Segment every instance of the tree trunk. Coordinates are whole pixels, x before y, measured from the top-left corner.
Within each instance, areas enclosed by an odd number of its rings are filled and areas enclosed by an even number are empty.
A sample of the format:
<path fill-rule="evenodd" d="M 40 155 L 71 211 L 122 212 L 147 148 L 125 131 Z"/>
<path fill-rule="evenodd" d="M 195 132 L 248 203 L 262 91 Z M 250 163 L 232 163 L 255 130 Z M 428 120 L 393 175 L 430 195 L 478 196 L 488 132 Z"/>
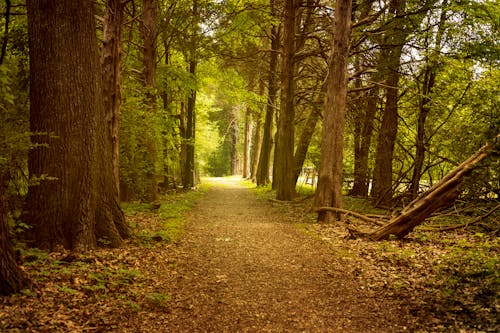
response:
<path fill-rule="evenodd" d="M 231 113 L 233 118 L 231 121 L 230 130 L 229 128 L 230 134 L 229 132 L 230 138 L 230 149 L 231 169 L 231 175 L 237 175 L 240 171 L 240 161 L 238 157 L 237 145 L 239 140 L 239 129 L 236 116 L 234 108 Z"/>
<path fill-rule="evenodd" d="M 499 144 L 500 134 L 498 134 L 493 143 L 484 146 L 465 161 L 445 176 L 442 180 L 437 183 L 430 189 L 422 194 L 403 209 L 401 213 L 387 224 L 367 235 L 370 239 L 377 240 L 389 239 L 391 235 L 401 238 L 405 236 L 412 231 L 415 227 L 419 225 L 435 211 L 448 205 L 455 200 L 457 196 L 460 192 L 459 187 L 464 177 L 469 174 L 476 165 L 489 155 L 493 148 Z"/>
<path fill-rule="evenodd" d="M 312 107 L 310 112 L 302 131 L 301 135 L 298 141 L 294 157 L 294 183 L 296 184 L 302 170 L 305 159 L 306 159 L 307 153 L 311 139 L 315 131 L 317 123 L 320 117 L 320 111 L 317 107 Z M 319 96 L 323 96 L 322 92 Z"/>
<path fill-rule="evenodd" d="M 335 9 L 334 30 L 329 73 L 327 79 L 327 93 L 326 97 L 322 133 L 320 165 L 318 184 L 315 200 L 315 207 L 328 207 L 343 208 L 342 193 L 342 178 L 344 131 L 345 114 L 347 95 L 347 65 L 349 53 L 349 46 L 351 31 L 351 20 L 352 0 L 337 0 Z M 342 212 L 320 211 L 318 217 L 318 222 L 325 222 L 342 219 Z"/>
<path fill-rule="evenodd" d="M 186 146 L 186 158 L 183 173 L 182 185 L 186 190 L 195 186 L 195 139 L 196 117 L 195 109 L 197 92 L 196 93 L 196 88 L 192 88 L 188 96 L 186 110 L 186 128 L 184 141 Z M 192 16 L 194 21 L 192 24 L 191 36 L 189 36 L 189 48 L 185 56 L 189 66 L 189 72 L 192 77 L 196 78 L 197 62 L 197 44 L 199 25 L 199 15 L 198 0 L 192 0 Z"/>
<path fill-rule="evenodd" d="M 245 179 L 249 178 L 250 172 L 250 158 L 251 134 L 250 117 L 251 111 L 249 107 L 245 110 L 245 112 L 244 133 L 243 154 L 243 161 L 242 178 Z"/>
<path fill-rule="evenodd" d="M 10 237 L 7 216 L 7 204 L 4 189 L 5 187 L 3 175 L 0 171 L 0 295 L 7 295 L 18 292 L 23 288 L 29 285 L 30 282 L 23 271 L 18 266 Z"/>
<path fill-rule="evenodd" d="M 185 134 L 186 155 L 185 168 L 183 171 L 183 187 L 188 189 L 195 186 L 195 117 L 196 89 L 192 89 L 189 95 L 187 103 L 186 114 L 186 129 Z M 197 64 L 195 60 L 190 61 L 189 71 L 191 75 L 195 76 Z"/>
<path fill-rule="evenodd" d="M 262 146 L 260 152 L 259 161 L 256 178 L 256 182 L 258 186 L 268 185 L 269 181 L 269 175 L 270 159 L 272 147 L 272 136 L 274 112 L 276 105 L 277 92 L 278 90 L 276 79 L 276 75 L 278 60 L 278 53 L 280 44 L 279 35 L 279 30 L 277 26 L 272 25 L 271 30 L 271 48 L 268 77 L 268 95 L 263 133 Z M 271 6 L 272 14 L 275 15 L 274 0 L 271 0 Z"/>
<path fill-rule="evenodd" d="M 3 38 L 2 39 L 2 43 L 0 53 L 0 65 L 2 65 L 4 61 L 7 49 L 7 47 L 9 36 L 9 31 L 10 19 L 11 13 L 10 13 L 12 5 L 10 0 L 5 0 L 5 16 L 4 21 L 5 21 Z"/>
<path fill-rule="evenodd" d="M 148 136 L 148 141 L 146 144 L 147 154 L 143 156 L 150 163 L 149 180 L 149 192 L 146 198 L 151 201 L 155 201 L 158 195 L 157 155 L 157 151 L 156 120 L 155 122 L 157 107 L 156 96 L 156 74 L 157 64 L 156 59 L 157 51 L 158 21 L 158 5 L 157 0 L 143 0 L 142 4 L 141 21 L 140 30 L 143 43 L 142 52 L 143 74 L 143 83 L 146 90 L 145 95 L 145 105 L 149 113 L 148 119 L 151 119 L 152 128 L 148 129 L 154 134 Z"/>
<path fill-rule="evenodd" d="M 276 190 L 276 198 L 279 200 L 292 200 L 296 194 L 294 178 L 294 126 L 295 114 L 294 103 L 295 83 L 294 78 L 295 66 L 294 62 L 295 54 L 295 23 L 296 11 L 298 4 L 295 0 L 286 1 L 284 21 L 283 51 L 281 73 L 281 83 L 280 112 L 278 122 L 275 159 L 274 164 L 274 171 L 273 186 Z"/>
<path fill-rule="evenodd" d="M 390 6 L 390 12 L 394 15 L 393 22 L 394 26 L 392 31 L 388 33 L 385 42 L 387 49 L 382 51 L 380 61 L 385 62 L 386 86 L 386 99 L 381 126 L 379 133 L 373 180 L 373 185 L 371 193 L 373 200 L 376 205 L 390 205 L 393 195 L 393 186 L 392 182 L 393 174 L 393 169 L 392 165 L 394 150 L 398 127 L 398 88 L 400 75 L 399 70 L 402 51 L 406 37 L 409 32 L 402 26 L 404 22 L 402 19 L 405 7 L 405 0 L 392 0 Z"/>
<path fill-rule="evenodd" d="M 251 160 L 250 173 L 250 177 L 252 181 L 256 182 L 256 175 L 259 162 L 259 155 L 261 150 L 262 144 L 261 131 L 262 123 L 261 116 L 260 112 L 255 112 L 254 115 L 255 121 L 254 121 L 252 142 L 251 149 Z"/>
<path fill-rule="evenodd" d="M 103 43 L 101 53 L 101 63 L 103 79 L 103 93 L 104 105 L 106 112 L 106 119 L 111 139 L 111 146 L 113 165 L 113 174 L 119 194 L 120 179 L 119 178 L 119 122 L 121 102 L 121 67 L 123 14 L 124 16 L 124 4 L 122 0 L 106 0 L 106 6 L 103 27 Z"/>
<path fill-rule="evenodd" d="M 52 249 L 60 245 L 79 252 L 94 247 L 98 239 L 106 239 L 113 247 L 122 244 L 122 236 L 128 235 L 128 229 L 118 203 L 117 190 L 113 175 L 111 142 L 106 121 L 102 92 L 98 45 L 95 30 L 95 20 L 92 1 L 88 0 L 72 3 L 52 2 L 32 0 L 27 2 L 30 55 L 30 126 L 34 148 L 29 152 L 28 167 L 31 178 L 38 181 L 37 185 L 30 186 L 26 200 L 23 218 L 31 227 L 27 236 L 38 248 Z"/>
<path fill-rule="evenodd" d="M 359 131 L 359 137 L 358 142 L 355 146 L 354 161 L 354 183 L 350 195 L 367 197 L 369 188 L 369 166 L 368 168 L 370 145 L 371 147 L 371 141 L 374 125 L 374 121 L 377 109 L 378 99 L 378 88 L 374 88 L 369 93 L 364 102 L 365 105 L 364 116 L 360 118 Z"/>
<path fill-rule="evenodd" d="M 430 56 L 426 57 L 426 62 L 424 65 L 423 79 L 422 86 L 422 91 L 419 102 L 419 110 L 417 124 L 417 131 L 415 147 L 415 156 L 413 173 L 412 175 L 410 189 L 411 198 L 413 199 L 417 197 L 419 190 L 419 186 L 422 175 L 422 170 L 424 162 L 427 143 L 426 132 L 425 128 L 427 117 L 431 110 L 430 101 L 431 103 L 431 94 L 433 90 L 439 64 L 439 55 L 441 51 L 441 44 L 444 33 L 446 20 L 446 13 L 447 1 L 445 0 L 442 5 L 443 8 L 441 14 L 435 41 L 435 46 L 433 50 L 429 50 Z M 425 44 L 429 44 L 427 40 Z"/>

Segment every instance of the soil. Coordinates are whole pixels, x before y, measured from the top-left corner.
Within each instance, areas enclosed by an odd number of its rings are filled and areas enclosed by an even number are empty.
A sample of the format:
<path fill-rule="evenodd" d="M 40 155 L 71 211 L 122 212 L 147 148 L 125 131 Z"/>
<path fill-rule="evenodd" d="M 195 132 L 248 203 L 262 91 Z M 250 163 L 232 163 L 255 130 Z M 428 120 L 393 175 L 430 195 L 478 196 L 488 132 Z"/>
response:
<path fill-rule="evenodd" d="M 167 332 L 383 332 L 400 332 L 406 330 L 405 315 L 399 303 L 378 294 L 359 281 L 359 272 L 346 266 L 347 262 L 342 260 L 327 244 L 299 229 L 268 203 L 258 199 L 254 194 L 231 179 L 220 179 L 221 184 L 212 188 L 192 212 L 187 230 L 175 252 L 174 260 L 175 272 L 171 287 L 174 303 L 159 330 Z"/>
<path fill-rule="evenodd" d="M 462 229 L 446 233 L 419 230 L 403 240 L 376 242 L 359 239 L 346 239 L 345 224 L 316 224 L 314 214 L 306 213 L 313 203 L 303 200 L 289 203 L 266 200 L 273 194 L 249 189 L 237 178 L 210 179 L 212 185 L 206 193 L 194 191 L 165 197 L 160 208 L 137 205 L 126 215 L 136 234 L 122 249 L 100 248 L 85 254 L 77 254 L 64 250 L 48 253 L 33 249 L 21 249 L 22 267 L 33 281 L 33 287 L 11 296 L 0 296 L 0 332 L 275 332 L 499 332 L 500 286 L 499 238 L 494 234 Z M 178 229 L 164 231 L 184 219 L 177 210 L 180 204 L 187 210 L 196 197 L 197 205 L 184 212 L 187 221 L 180 236 L 172 236 Z M 498 230 L 498 216 L 489 223 Z M 356 221 L 348 217 L 348 222 L 355 226 Z"/>

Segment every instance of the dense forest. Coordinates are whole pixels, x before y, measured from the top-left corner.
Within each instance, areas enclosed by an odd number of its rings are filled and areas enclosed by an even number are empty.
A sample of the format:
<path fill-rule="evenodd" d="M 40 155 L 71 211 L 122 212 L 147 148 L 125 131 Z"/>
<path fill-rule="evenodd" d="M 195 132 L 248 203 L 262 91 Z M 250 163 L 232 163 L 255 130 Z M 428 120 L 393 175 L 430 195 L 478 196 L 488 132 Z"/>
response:
<path fill-rule="evenodd" d="M 365 198 L 373 206 L 396 212 L 405 228 L 365 233 L 353 228 L 350 236 L 382 239 L 405 236 L 433 212 L 454 202 L 496 213 L 500 196 L 500 155 L 498 146 L 500 129 L 500 6 L 497 1 L 463 0 L 287 0 L 216 1 L 200 0 L 87 0 L 72 2 L 42 0 L 6 0 L 0 3 L 0 294 L 15 293 L 31 282 L 19 265 L 16 247 L 32 247 L 52 251 L 62 248 L 81 253 L 100 246 L 120 247 L 133 233 L 119 203 L 126 202 L 158 203 L 165 194 L 195 190 L 203 176 L 240 175 L 260 186 L 272 186 L 275 202 L 295 202 L 302 187 L 311 184 L 315 190 L 312 204 L 321 223 L 342 220 L 352 212 L 344 208 L 344 197 Z M 488 231 L 498 233 L 498 224 Z"/>

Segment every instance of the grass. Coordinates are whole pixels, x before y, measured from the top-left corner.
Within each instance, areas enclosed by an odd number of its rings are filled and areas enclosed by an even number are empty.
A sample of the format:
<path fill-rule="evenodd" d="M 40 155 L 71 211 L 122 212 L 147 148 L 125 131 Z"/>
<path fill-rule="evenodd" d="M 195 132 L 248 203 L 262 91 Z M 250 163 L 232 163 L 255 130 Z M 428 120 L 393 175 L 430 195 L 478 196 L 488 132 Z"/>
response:
<path fill-rule="evenodd" d="M 130 224 L 135 231 L 136 235 L 146 246 L 150 246 L 153 241 L 159 241 L 176 242 L 182 233 L 185 220 L 186 212 L 193 208 L 196 203 L 206 192 L 212 185 L 210 181 L 202 183 L 195 191 L 178 192 L 161 196 L 155 204 L 149 203 L 122 203 L 122 208 Z"/>

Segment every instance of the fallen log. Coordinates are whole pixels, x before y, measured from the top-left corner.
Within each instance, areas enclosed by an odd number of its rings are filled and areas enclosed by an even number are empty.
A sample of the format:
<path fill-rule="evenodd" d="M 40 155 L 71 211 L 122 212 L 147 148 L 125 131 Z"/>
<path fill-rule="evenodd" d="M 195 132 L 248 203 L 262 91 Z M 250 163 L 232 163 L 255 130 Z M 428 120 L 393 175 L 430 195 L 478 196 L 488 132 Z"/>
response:
<path fill-rule="evenodd" d="M 392 235 L 398 238 L 403 238 L 432 214 L 439 209 L 449 205 L 455 200 L 460 192 L 460 186 L 464 177 L 470 173 L 478 163 L 488 156 L 493 149 L 499 144 L 500 134 L 498 134 L 492 143 L 487 144 L 480 149 L 465 161 L 450 172 L 442 179 L 427 191 L 423 193 L 404 208 L 399 215 L 391 219 L 389 223 L 369 233 L 359 233 L 363 236 L 375 240 L 380 240 L 389 239 Z"/>

